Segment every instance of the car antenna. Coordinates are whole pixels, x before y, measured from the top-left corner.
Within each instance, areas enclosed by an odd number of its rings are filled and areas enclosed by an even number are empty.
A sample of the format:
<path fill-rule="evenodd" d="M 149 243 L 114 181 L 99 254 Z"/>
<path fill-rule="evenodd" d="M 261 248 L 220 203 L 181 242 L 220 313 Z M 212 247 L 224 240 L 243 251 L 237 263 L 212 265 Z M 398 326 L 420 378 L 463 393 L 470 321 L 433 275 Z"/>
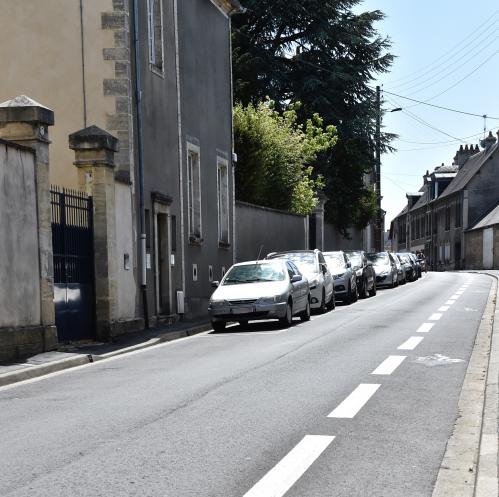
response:
<path fill-rule="evenodd" d="M 258 263 L 259 259 L 260 259 L 261 253 L 264 247 L 263 243 L 260 247 L 256 262 Z"/>

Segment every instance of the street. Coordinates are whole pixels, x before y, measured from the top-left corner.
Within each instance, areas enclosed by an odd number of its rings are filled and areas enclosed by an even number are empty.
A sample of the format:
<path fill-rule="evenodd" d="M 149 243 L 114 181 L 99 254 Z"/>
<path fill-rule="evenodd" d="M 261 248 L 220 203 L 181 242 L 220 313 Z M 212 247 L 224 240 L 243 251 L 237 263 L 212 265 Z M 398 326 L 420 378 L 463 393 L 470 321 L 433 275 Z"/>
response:
<path fill-rule="evenodd" d="M 476 334 L 489 294 L 492 279 L 484 275 L 461 273 L 428 273 L 421 280 L 393 289 L 379 290 L 378 296 L 338 307 L 303 324 L 297 318 L 288 330 L 273 322 L 252 323 L 245 329 L 235 325 L 219 333 L 209 332 L 0 389 L 0 494 L 4 497 L 46 496 L 239 497 L 430 497 L 442 458 L 457 415 L 457 402 Z"/>

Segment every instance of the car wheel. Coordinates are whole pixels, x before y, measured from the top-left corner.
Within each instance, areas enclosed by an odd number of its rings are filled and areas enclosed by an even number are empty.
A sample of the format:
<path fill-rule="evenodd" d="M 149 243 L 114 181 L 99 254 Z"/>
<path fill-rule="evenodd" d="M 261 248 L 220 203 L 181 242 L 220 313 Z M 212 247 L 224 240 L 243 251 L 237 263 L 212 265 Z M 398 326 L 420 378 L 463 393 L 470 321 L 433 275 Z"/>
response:
<path fill-rule="evenodd" d="M 371 291 L 370 289 L 369 294 L 371 297 L 376 295 L 377 292 L 376 283 L 377 282 L 373 281 L 373 285 Z"/>
<path fill-rule="evenodd" d="M 292 305 L 290 301 L 288 301 L 286 311 L 286 313 L 284 317 L 279 319 L 280 322 L 282 326 L 288 327 L 291 325 L 292 321 Z"/>
<path fill-rule="evenodd" d="M 334 291 L 333 290 L 331 298 L 328 304 L 328 310 L 332 310 L 334 309 L 336 304 Z"/>
<path fill-rule="evenodd" d="M 359 294 L 357 285 L 356 284 L 355 289 L 353 292 L 352 298 L 352 302 L 357 302 L 359 297 Z"/>
<path fill-rule="evenodd" d="M 351 287 L 349 282 L 347 293 L 345 298 L 344 303 L 348 305 L 352 303 L 352 292 Z"/>
<path fill-rule="evenodd" d="M 310 299 L 308 298 L 307 297 L 307 302 L 306 309 L 300 313 L 300 317 L 301 321 L 309 321 L 311 317 Z"/>
<path fill-rule="evenodd" d="M 321 304 L 319 308 L 319 312 L 323 315 L 326 311 L 327 313 L 327 307 L 326 303 L 325 290 L 323 289 L 322 295 Z"/>
<path fill-rule="evenodd" d="M 215 332 L 220 332 L 224 330 L 225 330 L 226 324 L 226 322 L 224 321 L 212 321 L 211 324 Z"/>
<path fill-rule="evenodd" d="M 363 280 L 362 288 L 362 292 L 363 298 L 368 298 L 370 295 L 369 287 L 368 286 L 368 282 L 367 278 Z"/>

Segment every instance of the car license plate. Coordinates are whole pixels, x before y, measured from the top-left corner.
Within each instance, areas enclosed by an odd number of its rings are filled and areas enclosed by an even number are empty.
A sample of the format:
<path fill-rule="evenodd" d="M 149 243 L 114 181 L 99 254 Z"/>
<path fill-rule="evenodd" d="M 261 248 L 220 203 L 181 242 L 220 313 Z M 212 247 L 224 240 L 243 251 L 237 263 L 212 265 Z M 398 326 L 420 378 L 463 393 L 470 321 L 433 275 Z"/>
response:
<path fill-rule="evenodd" d="M 232 314 L 245 314 L 253 312 L 253 308 L 251 307 L 239 307 L 235 308 L 232 308 L 231 311 Z"/>

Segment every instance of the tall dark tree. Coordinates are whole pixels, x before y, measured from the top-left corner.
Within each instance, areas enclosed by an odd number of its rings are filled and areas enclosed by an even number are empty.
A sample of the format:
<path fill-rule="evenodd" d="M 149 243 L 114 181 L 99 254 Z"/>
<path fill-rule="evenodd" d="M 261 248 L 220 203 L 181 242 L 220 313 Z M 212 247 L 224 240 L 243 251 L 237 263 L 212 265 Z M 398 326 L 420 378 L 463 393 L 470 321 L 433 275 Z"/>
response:
<path fill-rule="evenodd" d="M 356 13 L 352 10 L 360 4 L 362 0 L 244 0 L 247 13 L 233 18 L 233 56 L 235 100 L 244 104 L 255 103 L 269 97 L 284 108 L 289 101 L 301 101 L 299 117 L 303 122 L 315 112 L 320 113 L 325 123 L 336 125 L 339 141 L 331 151 L 318 157 L 314 170 L 323 175 L 326 182 L 325 191 L 329 199 L 326 205 L 326 216 L 345 234 L 350 226 L 363 227 L 373 217 L 376 208 L 375 195 L 362 179 L 373 170 L 373 141 L 377 108 L 375 102 L 375 91 L 370 85 L 376 75 L 387 71 L 393 60 L 388 39 L 380 36 L 374 25 L 385 16 L 379 11 Z M 390 136 L 382 134 L 383 147 L 389 146 Z"/>

